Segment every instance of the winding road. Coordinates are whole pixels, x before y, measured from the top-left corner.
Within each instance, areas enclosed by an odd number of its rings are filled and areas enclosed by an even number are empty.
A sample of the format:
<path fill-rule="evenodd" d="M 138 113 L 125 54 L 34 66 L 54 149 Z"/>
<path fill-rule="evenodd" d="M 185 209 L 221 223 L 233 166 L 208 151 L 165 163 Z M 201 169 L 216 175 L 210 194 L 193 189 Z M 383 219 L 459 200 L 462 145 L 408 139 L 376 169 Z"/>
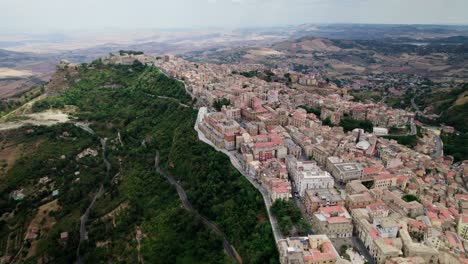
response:
<path fill-rule="evenodd" d="M 435 135 L 435 150 L 433 154 L 431 155 L 433 159 L 434 158 L 438 158 L 443 157 L 443 142 L 439 135 Z M 416 110 L 416 114 L 420 115 L 424 115 L 420 110 L 418 106 L 415 102 L 415 98 L 414 96 L 411 100 L 412 107 Z"/>
<path fill-rule="evenodd" d="M 185 209 L 189 211 L 194 213 L 197 217 L 201 219 L 203 223 L 207 226 L 214 232 L 218 235 L 222 237 L 223 241 L 223 246 L 228 256 L 237 263 L 240 264 L 242 263 L 242 259 L 230 242 L 228 241 L 226 236 L 216 223 L 213 222 L 202 215 L 196 210 L 194 209 L 192 205 L 188 199 L 185 191 L 183 188 L 167 171 L 160 167 L 159 162 L 160 158 L 158 150 L 154 160 L 154 164 L 157 172 L 165 177 L 170 183 L 170 184 L 175 186 L 180 199 Z"/>
<path fill-rule="evenodd" d="M 411 100 L 411 103 L 412 107 L 416 110 L 416 114 L 420 115 L 424 115 L 423 114 L 420 110 L 416 103 L 415 102 L 415 98 L 414 96 Z"/>
<path fill-rule="evenodd" d="M 82 263 L 80 252 L 80 249 L 82 242 L 88 239 L 88 237 L 86 229 L 86 223 L 89 217 L 89 215 L 91 211 L 94 206 L 96 201 L 99 197 L 103 195 L 104 191 L 104 188 L 102 183 L 100 183 L 98 192 L 94 196 L 92 201 L 88 207 L 85 212 L 80 218 L 80 239 L 76 254 L 77 256 L 77 263 L 80 264 Z M 101 142 L 102 154 L 103 161 L 106 167 L 107 178 L 109 174 L 111 169 L 111 165 L 107 159 L 106 154 L 106 139 L 101 138 L 100 141 Z"/>

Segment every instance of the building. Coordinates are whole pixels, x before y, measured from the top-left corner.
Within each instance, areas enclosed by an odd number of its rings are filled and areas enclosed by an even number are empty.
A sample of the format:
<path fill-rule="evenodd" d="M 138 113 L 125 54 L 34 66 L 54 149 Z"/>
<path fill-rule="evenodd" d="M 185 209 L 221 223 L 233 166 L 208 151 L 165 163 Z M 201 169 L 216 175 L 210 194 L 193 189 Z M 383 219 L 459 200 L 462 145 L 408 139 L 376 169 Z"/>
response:
<path fill-rule="evenodd" d="M 386 264 L 424 264 L 426 263 L 424 259 L 421 257 L 395 257 L 397 258 L 392 258 L 389 260 L 388 260 Z"/>
<path fill-rule="evenodd" d="M 295 189 L 301 197 L 304 197 L 306 189 L 328 189 L 334 187 L 334 181 L 331 175 L 327 172 L 320 169 L 314 161 L 301 161 L 297 160 L 294 156 L 288 155 L 286 158 L 286 166 L 289 173 L 292 179 Z"/>
<path fill-rule="evenodd" d="M 353 228 L 351 216 L 343 206 L 333 206 L 329 207 L 323 207 L 319 208 L 312 218 L 312 225 L 314 229 L 317 233 L 324 234 L 331 238 L 347 238 L 352 236 Z"/>
<path fill-rule="evenodd" d="M 460 216 L 459 219 L 457 227 L 457 232 L 462 239 L 467 240 L 468 240 L 468 215 L 464 214 Z"/>
<path fill-rule="evenodd" d="M 303 127 L 306 125 L 307 114 L 306 110 L 302 109 L 303 108 L 299 108 L 295 111 L 294 111 L 288 119 L 288 124 L 298 128 Z"/>
<path fill-rule="evenodd" d="M 368 191 L 367 187 L 366 187 L 358 180 L 353 180 L 355 181 L 348 182 L 346 185 L 346 194 L 350 195 L 355 194 L 360 194 Z"/>
<path fill-rule="evenodd" d="M 221 112 L 225 114 L 228 119 L 232 119 L 238 121 L 240 121 L 241 117 L 241 110 L 237 108 L 235 108 L 231 106 L 227 106 L 223 105 L 221 109 Z"/>
<path fill-rule="evenodd" d="M 407 226 L 408 232 L 413 238 L 413 236 L 420 237 L 424 237 L 424 236 L 428 231 L 428 226 L 422 221 L 415 220 L 413 219 L 409 219 L 407 222 Z"/>
<path fill-rule="evenodd" d="M 413 241 L 406 227 L 403 224 L 403 227 L 399 233 L 403 243 L 403 253 L 405 257 L 413 257 L 417 256 L 422 257 L 425 261 L 425 263 L 429 263 L 433 264 L 438 263 L 439 256 L 439 252 L 435 249 L 430 246 L 420 243 L 413 242 Z"/>
<path fill-rule="evenodd" d="M 292 139 L 288 138 L 284 139 L 284 141 L 287 150 L 287 154 L 290 155 L 295 156 L 293 157 L 299 158 L 301 157 L 302 151 L 301 147 L 296 144 Z"/>
<path fill-rule="evenodd" d="M 267 188 L 270 198 L 272 202 L 279 199 L 288 200 L 291 198 L 291 185 L 289 181 L 284 179 L 272 179 L 267 182 L 267 184 L 268 188 Z"/>
<path fill-rule="evenodd" d="M 381 136 L 388 135 L 388 130 L 387 128 L 373 127 L 373 133 L 378 136 Z"/>
<path fill-rule="evenodd" d="M 253 136 L 249 142 L 244 142 L 241 146 L 241 153 L 245 154 L 248 153 L 253 155 L 254 160 L 265 161 L 273 158 L 284 159 L 287 154 L 287 149 L 284 145 L 283 138 L 282 140 L 281 136 L 275 133 L 271 133 L 269 134 L 264 134 Z"/>
<path fill-rule="evenodd" d="M 344 201 L 338 192 L 333 188 L 328 189 L 310 189 L 306 190 L 304 200 L 304 204 L 306 211 L 310 217 L 321 207 L 340 206 L 344 206 Z"/>
<path fill-rule="evenodd" d="M 372 177 L 374 181 L 373 189 L 374 188 L 386 188 L 393 187 L 397 186 L 398 182 L 398 176 L 390 174 L 379 174 L 381 175 L 376 175 Z"/>
<path fill-rule="evenodd" d="M 352 210 L 352 214 L 355 230 L 355 232 L 369 252 L 372 257 L 374 262 L 378 264 L 384 264 L 390 259 L 404 255 L 402 249 L 403 245 L 401 238 L 397 237 L 398 232 L 400 228 L 399 224 L 393 219 L 387 217 L 383 218 L 378 217 L 374 218 L 368 209 L 360 208 Z"/>
<path fill-rule="evenodd" d="M 314 146 L 311 148 L 311 152 L 313 159 L 317 161 L 320 165 L 324 165 L 325 164 L 328 157 L 329 157 L 329 153 L 321 146 Z"/>
<path fill-rule="evenodd" d="M 411 217 L 415 217 L 420 216 L 424 214 L 424 206 L 416 201 L 407 202 L 402 199 L 395 193 L 388 190 L 385 190 L 382 198 L 385 203 L 393 210 L 399 213 L 401 213 L 407 215 Z"/>
<path fill-rule="evenodd" d="M 377 202 L 371 204 L 365 207 L 367 208 L 368 213 L 372 219 L 384 218 L 388 217 L 389 213 L 389 209 L 387 205 L 381 201 L 377 201 Z"/>
<path fill-rule="evenodd" d="M 373 256 L 374 262 L 380 264 L 386 263 L 389 259 L 402 255 L 401 244 L 401 239 L 387 240 L 381 239 L 379 239 L 375 241 L 374 246 L 370 252 L 371 256 Z"/>
<path fill-rule="evenodd" d="M 457 233 L 449 231 L 445 231 L 446 243 L 447 241 L 446 245 L 451 252 L 456 256 L 460 256 L 464 254 L 465 252 L 461 238 L 459 237 Z"/>
<path fill-rule="evenodd" d="M 280 256 L 280 263 L 283 264 L 335 264 L 340 257 L 330 240 L 326 235 L 310 235 L 306 237 L 292 237 L 279 241 L 278 245 Z"/>
<path fill-rule="evenodd" d="M 203 117 L 203 121 L 199 123 L 199 128 L 209 140 L 213 142 L 217 147 L 224 148 L 228 150 L 232 150 L 236 149 L 236 135 L 240 135 L 240 125 L 234 120 L 228 118 L 225 114 L 220 112 L 214 113 L 208 113 Z"/>
<path fill-rule="evenodd" d="M 330 166 L 331 170 L 331 173 L 336 180 L 342 183 L 346 183 L 352 181 L 350 180 L 354 180 L 361 179 L 363 174 L 363 170 L 362 166 L 358 163 L 334 163 Z"/>
<path fill-rule="evenodd" d="M 22 189 L 17 189 L 19 190 L 14 190 L 11 195 L 14 200 L 19 201 L 24 199 L 25 197 L 24 190 Z"/>
<path fill-rule="evenodd" d="M 345 204 L 347 209 L 350 210 L 358 208 L 364 208 L 373 203 L 377 201 L 372 197 L 369 192 L 365 192 L 363 193 L 348 195 L 346 197 Z"/>

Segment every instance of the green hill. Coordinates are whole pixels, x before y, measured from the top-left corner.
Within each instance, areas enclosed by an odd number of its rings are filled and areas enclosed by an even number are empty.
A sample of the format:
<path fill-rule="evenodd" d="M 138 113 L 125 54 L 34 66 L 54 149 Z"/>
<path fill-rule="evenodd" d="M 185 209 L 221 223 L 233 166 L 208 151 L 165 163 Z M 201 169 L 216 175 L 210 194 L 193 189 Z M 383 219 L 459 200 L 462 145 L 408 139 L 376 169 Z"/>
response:
<path fill-rule="evenodd" d="M 468 132 L 468 84 L 465 84 L 458 92 L 456 95 L 449 99 L 451 104 L 443 113 L 441 117 L 440 121 L 448 125 L 454 126 L 458 130 L 464 132 Z"/>
<path fill-rule="evenodd" d="M 21 186 L 26 192 L 38 190 L 37 182 L 40 177 L 49 176 L 54 182 L 54 188 L 59 188 L 58 203 L 60 207 L 48 213 L 57 224 L 41 229 L 37 242 L 28 242 L 21 255 L 24 263 L 36 263 L 39 259 L 51 263 L 70 263 L 75 261 L 79 238 L 79 219 L 90 203 L 100 184 L 104 186 L 104 194 L 96 203 L 87 223 L 89 240 L 81 244 L 80 253 L 84 263 L 112 262 L 117 263 L 137 263 L 140 255 L 147 263 L 228 263 L 232 262 L 224 252 L 221 238 L 212 232 L 194 215 L 183 208 L 175 189 L 168 181 L 154 171 L 154 159 L 156 151 L 161 152 L 161 164 L 177 178 L 186 191 L 189 199 L 197 211 L 218 224 L 241 256 L 244 263 L 278 263 L 278 257 L 270 225 L 261 195 L 232 167 L 228 158 L 198 140 L 193 127 L 198 111 L 183 106 L 179 103 L 190 104 L 190 98 L 184 91 L 183 84 L 167 77 L 157 69 L 136 63 L 131 66 L 105 65 L 97 61 L 89 67 L 80 67 L 78 77 L 69 80 L 70 88 L 60 95 L 37 102 L 32 108 L 36 111 L 52 107 L 77 106 L 79 110 L 75 115 L 79 120 L 89 122 L 96 135 L 91 135 L 70 124 L 35 128 L 33 133 L 23 130 L 16 132 L 24 135 L 25 140 L 38 145 L 38 149 L 31 149 L 29 155 L 20 159 L 0 182 L 2 212 L 15 212 L 14 216 L 7 220 L 0 231 L 3 246 L 11 232 L 24 237 L 24 232 L 44 198 L 51 197 L 49 192 L 38 195 L 27 195 L 23 201 L 13 201 L 7 196 L 11 191 Z M 76 154 L 88 147 L 100 150 L 99 138 L 107 138 L 106 156 L 112 167 L 107 174 L 100 151 L 98 156 L 76 159 Z M 66 244 L 60 241 L 61 232 L 68 232 L 69 238 Z M 142 236 L 139 248 L 136 237 L 137 228 L 141 229 Z M 33 247 L 32 255 L 26 260 L 26 252 Z"/>

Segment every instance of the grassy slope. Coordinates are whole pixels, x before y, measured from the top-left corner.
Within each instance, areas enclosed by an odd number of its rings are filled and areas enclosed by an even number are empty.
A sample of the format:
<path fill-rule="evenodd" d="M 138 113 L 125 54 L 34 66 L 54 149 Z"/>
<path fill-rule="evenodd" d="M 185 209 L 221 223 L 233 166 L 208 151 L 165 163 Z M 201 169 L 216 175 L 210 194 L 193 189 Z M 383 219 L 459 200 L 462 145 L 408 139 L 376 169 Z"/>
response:
<path fill-rule="evenodd" d="M 418 99 L 423 106 L 424 107 L 428 106 L 432 106 L 435 112 L 442 114 L 438 122 L 443 123 L 447 125 L 454 126 L 458 130 L 464 132 L 468 132 L 468 106 L 467 101 L 465 97 L 467 96 L 468 84 L 463 85 L 465 86 L 455 89 L 453 89 L 449 92 L 445 91 L 439 92 L 434 92 L 430 94 L 425 95 L 421 95 Z"/>

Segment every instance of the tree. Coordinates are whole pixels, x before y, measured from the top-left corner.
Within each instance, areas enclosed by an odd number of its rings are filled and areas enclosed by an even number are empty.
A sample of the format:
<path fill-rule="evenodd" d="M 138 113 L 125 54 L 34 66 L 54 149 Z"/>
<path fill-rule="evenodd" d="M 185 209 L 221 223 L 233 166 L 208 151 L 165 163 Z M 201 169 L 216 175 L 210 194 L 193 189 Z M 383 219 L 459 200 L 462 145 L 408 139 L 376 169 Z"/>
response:
<path fill-rule="evenodd" d="M 226 106 L 230 105 L 230 100 L 225 98 L 221 98 L 223 99 L 218 100 L 213 103 L 213 107 L 218 111 L 221 111 L 222 106 Z"/>

